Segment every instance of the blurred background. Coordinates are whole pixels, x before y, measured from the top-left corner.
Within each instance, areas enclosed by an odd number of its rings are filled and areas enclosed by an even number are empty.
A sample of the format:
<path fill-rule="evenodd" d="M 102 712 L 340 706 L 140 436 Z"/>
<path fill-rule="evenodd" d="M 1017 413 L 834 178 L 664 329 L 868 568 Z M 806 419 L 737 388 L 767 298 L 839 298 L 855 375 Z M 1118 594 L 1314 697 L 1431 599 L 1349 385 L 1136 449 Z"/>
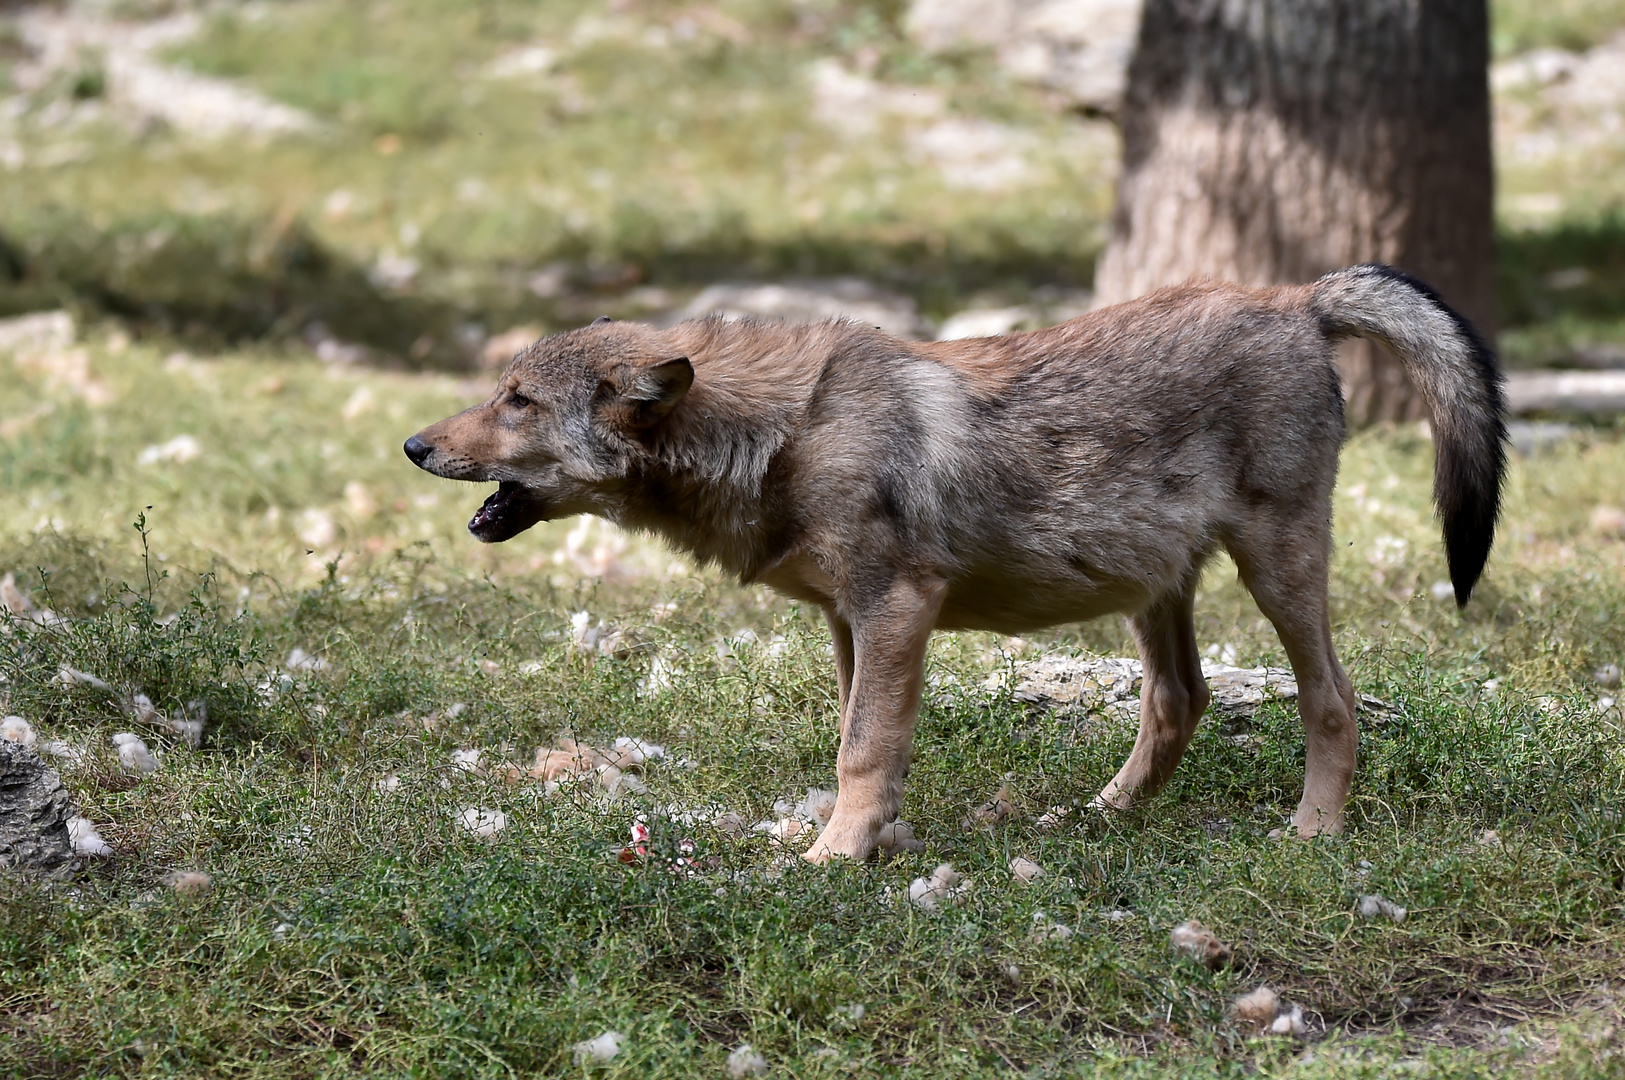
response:
<path fill-rule="evenodd" d="M 1088 306 L 1096 261 L 1106 243 L 1120 159 L 1118 121 L 1141 8 L 1134 0 L 721 0 L 548 0 L 200 3 L 90 0 L 5 6 L 0 34 L 0 314 L 67 308 L 78 319 L 203 350 L 250 343 L 312 350 L 324 360 L 460 370 L 506 358 L 522 340 L 600 315 L 655 318 L 726 306 L 802 316 L 846 309 L 908 336 L 1000 331 L 1060 319 Z M 1501 347 L 1515 366 L 1585 363 L 1624 349 L 1625 5 L 1617 0 L 1497 0 L 1491 5 Z M 770 294 L 711 286 L 790 279 L 791 288 Z"/>

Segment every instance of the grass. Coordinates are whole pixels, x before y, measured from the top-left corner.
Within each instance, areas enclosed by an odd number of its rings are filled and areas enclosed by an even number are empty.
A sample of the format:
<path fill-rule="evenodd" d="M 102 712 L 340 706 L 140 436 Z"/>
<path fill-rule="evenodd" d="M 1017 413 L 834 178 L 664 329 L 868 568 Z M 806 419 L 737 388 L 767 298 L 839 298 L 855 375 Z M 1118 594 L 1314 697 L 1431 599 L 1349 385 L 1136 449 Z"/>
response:
<path fill-rule="evenodd" d="M 1493 52 L 1499 58 L 1538 48 L 1587 49 L 1607 40 L 1625 21 L 1625 5 L 1618 0 L 1556 0 L 1546 3 L 1530 3 L 1525 0 L 1495 0 L 1490 4 Z"/>
<path fill-rule="evenodd" d="M 482 391 L 448 378 L 334 369 L 264 351 L 194 360 L 89 327 L 79 345 L 0 363 L 0 468 L 13 512 L 0 525 L 0 562 L 71 623 L 6 637 L 0 663 L 11 710 L 90 754 L 64 778 L 117 852 L 66 886 L 0 884 L 0 1071 L 10 1075 L 579 1075 L 570 1046 L 612 1028 L 630 1037 L 608 1074 L 675 1077 L 715 1071 L 746 1040 L 782 1075 L 1387 1075 L 1615 1075 L 1625 838 L 1613 811 L 1625 793 L 1618 710 L 1600 714 L 1590 672 L 1624 656 L 1625 546 L 1589 532 L 1590 507 L 1616 493 L 1625 447 L 1617 428 L 1594 428 L 1535 462 L 1515 462 L 1501 544 L 1465 618 L 1428 592 L 1444 570 L 1428 508 L 1429 444 L 1406 429 L 1352 439 L 1338 499 L 1337 640 L 1360 688 L 1397 706 L 1390 719 L 1366 723 L 1349 835 L 1307 844 L 1268 840 L 1295 802 L 1303 765 L 1295 716 L 1278 706 L 1260 712 L 1246 741 L 1218 722 L 1204 726 L 1171 789 L 1141 813 L 1043 832 L 1034 818 L 1090 796 L 1133 741 L 1127 726 L 1038 714 L 975 689 L 1017 644 L 982 635 L 938 635 L 930 668 L 958 679 L 927 706 L 905 808 L 928 850 L 884 865 L 817 870 L 781 863 L 765 836 L 736 840 L 704 824 L 723 806 L 753 821 L 834 773 L 833 683 L 820 622 L 800 607 L 720 580 L 635 539 L 600 578 L 581 572 L 602 532 L 571 548 L 565 522 L 486 548 L 461 531 L 478 493 L 419 474 L 396 456 L 403 436 Z M 520 762 L 560 732 L 653 739 L 693 765 L 654 764 L 647 794 L 612 803 L 461 773 L 450 755 L 461 747 Z M 55 678 L 63 663 L 145 692 L 164 710 L 204 696 L 211 724 L 201 752 L 152 733 L 165 767 L 135 785 L 119 776 L 108 735 L 131 722 L 102 694 Z M 1282 663 L 1279 646 L 1222 565 L 1204 584 L 1199 638 L 1255 662 Z M 1266 982 L 1310 1012 L 1311 1042 L 1250 1037 L 1224 1015 L 1229 998 Z M 615 860 L 635 815 L 648 817 L 662 858 L 686 835 L 711 862 L 695 878 Z M 577 610 L 636 630 L 649 646 L 621 661 L 572 653 L 568 617 Z M 1234 966 L 1212 974 L 1168 952 L 1169 927 L 1197 917 L 1238 949 Z M 965 906 L 929 915 L 895 897 L 942 859 L 974 882 Z M 1036 636 L 1026 649 L 1126 650 L 1124 632 L 1108 621 Z M 965 832 L 959 821 L 1008 775 L 1022 817 L 994 831 Z M 467 805 L 503 810 L 510 824 L 491 845 L 468 836 L 455 817 Z M 1355 917 L 1356 896 L 1375 891 L 1411 908 L 1402 926 Z M 183 868 L 213 875 L 210 893 L 183 900 L 163 880 Z M 200 457 L 141 464 L 143 449 L 194 437 Z M 1049 870 L 1036 887 L 1018 887 L 1004 864 L 1019 853 Z M 1062 944 L 1031 940 L 1037 910 L 1076 929 Z M 324 657 L 325 669 L 281 672 L 296 646 Z M 742 626 L 786 643 L 773 651 L 734 638 Z M 655 656 L 671 674 L 669 689 L 647 688 Z M 672 821 L 673 807 L 703 810 L 696 825 Z"/>

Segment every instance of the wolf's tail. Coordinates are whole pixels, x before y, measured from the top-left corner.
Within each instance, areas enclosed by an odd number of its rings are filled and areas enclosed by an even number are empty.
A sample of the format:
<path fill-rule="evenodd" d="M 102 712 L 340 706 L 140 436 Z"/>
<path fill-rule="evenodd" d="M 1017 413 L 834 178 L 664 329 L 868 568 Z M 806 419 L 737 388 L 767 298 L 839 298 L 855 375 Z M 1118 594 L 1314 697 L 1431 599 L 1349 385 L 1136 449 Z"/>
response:
<path fill-rule="evenodd" d="M 1367 264 L 1333 272 L 1313 283 L 1311 305 L 1328 337 L 1337 339 L 1355 336 L 1376 339 L 1395 352 L 1431 412 L 1436 453 L 1434 499 L 1443 524 L 1444 541 L 1458 608 L 1465 605 L 1484 567 L 1494 537 L 1505 465 L 1504 383 L 1494 353 L 1468 321 L 1448 305 L 1429 286 L 1403 272 L 1381 264 Z"/>

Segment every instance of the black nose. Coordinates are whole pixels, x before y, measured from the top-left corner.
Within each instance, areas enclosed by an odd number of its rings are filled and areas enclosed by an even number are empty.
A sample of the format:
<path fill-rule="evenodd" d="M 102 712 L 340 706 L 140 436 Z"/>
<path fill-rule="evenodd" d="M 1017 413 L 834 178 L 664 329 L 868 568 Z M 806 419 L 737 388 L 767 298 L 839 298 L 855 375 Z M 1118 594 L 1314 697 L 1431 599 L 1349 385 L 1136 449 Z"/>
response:
<path fill-rule="evenodd" d="M 416 465 L 420 466 L 424 460 L 431 452 L 433 447 L 415 434 L 404 443 L 403 450 L 407 457 Z"/>

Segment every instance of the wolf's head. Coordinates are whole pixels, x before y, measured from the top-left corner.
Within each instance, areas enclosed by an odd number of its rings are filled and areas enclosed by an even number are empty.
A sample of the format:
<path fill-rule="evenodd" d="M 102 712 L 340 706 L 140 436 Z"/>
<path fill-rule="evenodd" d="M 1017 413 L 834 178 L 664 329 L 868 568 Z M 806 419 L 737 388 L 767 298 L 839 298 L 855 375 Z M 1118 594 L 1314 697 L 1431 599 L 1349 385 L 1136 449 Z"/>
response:
<path fill-rule="evenodd" d="M 424 429 L 406 441 L 403 451 L 414 464 L 441 477 L 478 482 L 497 482 L 498 487 L 470 520 L 468 530 L 478 539 L 491 544 L 509 539 L 540 521 L 609 509 L 633 466 L 670 413 L 685 398 L 695 374 L 687 357 L 667 355 L 662 335 L 648 327 L 600 320 L 588 327 L 542 339 L 515 356 L 487 401 Z"/>

